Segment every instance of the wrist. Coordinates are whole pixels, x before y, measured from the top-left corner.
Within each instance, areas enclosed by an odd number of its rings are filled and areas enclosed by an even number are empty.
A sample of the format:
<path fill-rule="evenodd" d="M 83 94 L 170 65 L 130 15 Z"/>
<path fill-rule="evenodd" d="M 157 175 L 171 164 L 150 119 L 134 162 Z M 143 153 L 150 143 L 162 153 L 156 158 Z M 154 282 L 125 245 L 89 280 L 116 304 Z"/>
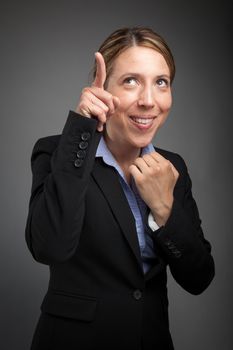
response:
<path fill-rule="evenodd" d="M 171 213 L 172 208 L 174 199 L 173 196 L 169 201 L 165 203 L 161 203 L 160 205 L 153 209 L 154 208 L 151 208 L 151 212 L 156 222 L 159 226 L 164 226 L 166 223 Z"/>

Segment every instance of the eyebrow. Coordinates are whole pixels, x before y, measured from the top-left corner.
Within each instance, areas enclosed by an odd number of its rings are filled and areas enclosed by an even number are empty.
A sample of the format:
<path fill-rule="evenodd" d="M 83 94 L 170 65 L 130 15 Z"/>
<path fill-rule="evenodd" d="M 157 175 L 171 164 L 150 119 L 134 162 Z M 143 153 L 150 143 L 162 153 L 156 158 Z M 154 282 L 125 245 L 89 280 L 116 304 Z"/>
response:
<path fill-rule="evenodd" d="M 166 74 L 163 74 L 156 77 L 160 79 L 161 78 L 166 78 L 170 80 L 170 76 Z"/>
<path fill-rule="evenodd" d="M 127 73 L 126 73 L 121 76 L 120 77 L 119 79 L 123 79 L 122 78 L 132 76 L 137 77 L 141 77 L 142 75 L 138 73 L 133 72 L 129 72 Z M 156 76 L 157 79 L 166 78 L 170 80 L 170 76 L 166 74 L 161 74 Z"/>

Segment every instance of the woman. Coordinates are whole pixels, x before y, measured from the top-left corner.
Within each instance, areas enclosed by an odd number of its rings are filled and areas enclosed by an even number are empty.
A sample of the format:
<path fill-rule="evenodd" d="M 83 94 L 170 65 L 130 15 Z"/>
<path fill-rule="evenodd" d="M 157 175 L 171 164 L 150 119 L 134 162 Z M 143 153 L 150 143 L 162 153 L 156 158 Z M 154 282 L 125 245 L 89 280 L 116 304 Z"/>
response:
<path fill-rule="evenodd" d="M 166 119 L 172 104 L 171 87 L 175 72 L 173 56 L 164 40 L 149 28 L 136 27 L 119 29 L 108 37 L 95 55 L 96 63 L 92 85 L 83 89 L 76 111 L 70 113 L 61 136 L 51 136 L 40 139 L 35 145 L 32 156 L 33 185 L 26 231 L 26 238 L 29 249 L 36 260 L 50 266 L 50 279 L 48 291 L 41 306 L 42 311 L 32 343 L 32 349 L 78 349 L 83 350 L 96 349 L 159 350 L 174 349 L 169 331 L 166 268 L 168 264 L 174 278 L 184 289 L 193 294 L 199 294 L 205 290 L 214 276 L 214 265 L 210 245 L 204 238 L 196 205 L 191 192 L 191 182 L 184 160 L 177 154 L 153 147 L 151 141 Z"/>

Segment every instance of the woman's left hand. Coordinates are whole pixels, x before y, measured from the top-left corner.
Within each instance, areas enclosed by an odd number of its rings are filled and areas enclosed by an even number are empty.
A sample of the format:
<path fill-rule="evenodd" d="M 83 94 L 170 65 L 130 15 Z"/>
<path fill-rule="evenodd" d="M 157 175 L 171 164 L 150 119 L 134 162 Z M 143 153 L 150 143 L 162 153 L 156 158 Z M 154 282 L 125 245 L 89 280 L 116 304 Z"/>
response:
<path fill-rule="evenodd" d="M 161 226 L 165 224 L 170 215 L 173 203 L 173 193 L 175 185 L 179 176 L 178 172 L 171 162 L 169 161 L 157 152 L 152 152 L 154 153 L 147 154 L 142 157 L 136 158 L 133 164 L 129 168 L 130 173 L 134 179 L 138 190 L 144 202 L 148 205 L 157 224 Z"/>

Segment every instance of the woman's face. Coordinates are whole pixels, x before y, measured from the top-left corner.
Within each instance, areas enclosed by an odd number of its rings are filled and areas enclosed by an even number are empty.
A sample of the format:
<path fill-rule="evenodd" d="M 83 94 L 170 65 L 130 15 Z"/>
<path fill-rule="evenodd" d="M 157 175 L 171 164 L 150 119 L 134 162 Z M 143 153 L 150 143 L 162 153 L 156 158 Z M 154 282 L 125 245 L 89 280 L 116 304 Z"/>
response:
<path fill-rule="evenodd" d="M 109 78 L 106 90 L 120 99 L 120 104 L 115 113 L 107 120 L 106 127 L 106 141 L 114 142 L 120 146 L 129 147 L 142 148 L 149 144 L 159 128 L 165 121 L 171 107 L 172 101 L 170 82 L 170 72 L 167 64 L 162 55 L 153 49 L 139 46 L 128 48 L 118 56 L 114 62 L 112 73 Z"/>

